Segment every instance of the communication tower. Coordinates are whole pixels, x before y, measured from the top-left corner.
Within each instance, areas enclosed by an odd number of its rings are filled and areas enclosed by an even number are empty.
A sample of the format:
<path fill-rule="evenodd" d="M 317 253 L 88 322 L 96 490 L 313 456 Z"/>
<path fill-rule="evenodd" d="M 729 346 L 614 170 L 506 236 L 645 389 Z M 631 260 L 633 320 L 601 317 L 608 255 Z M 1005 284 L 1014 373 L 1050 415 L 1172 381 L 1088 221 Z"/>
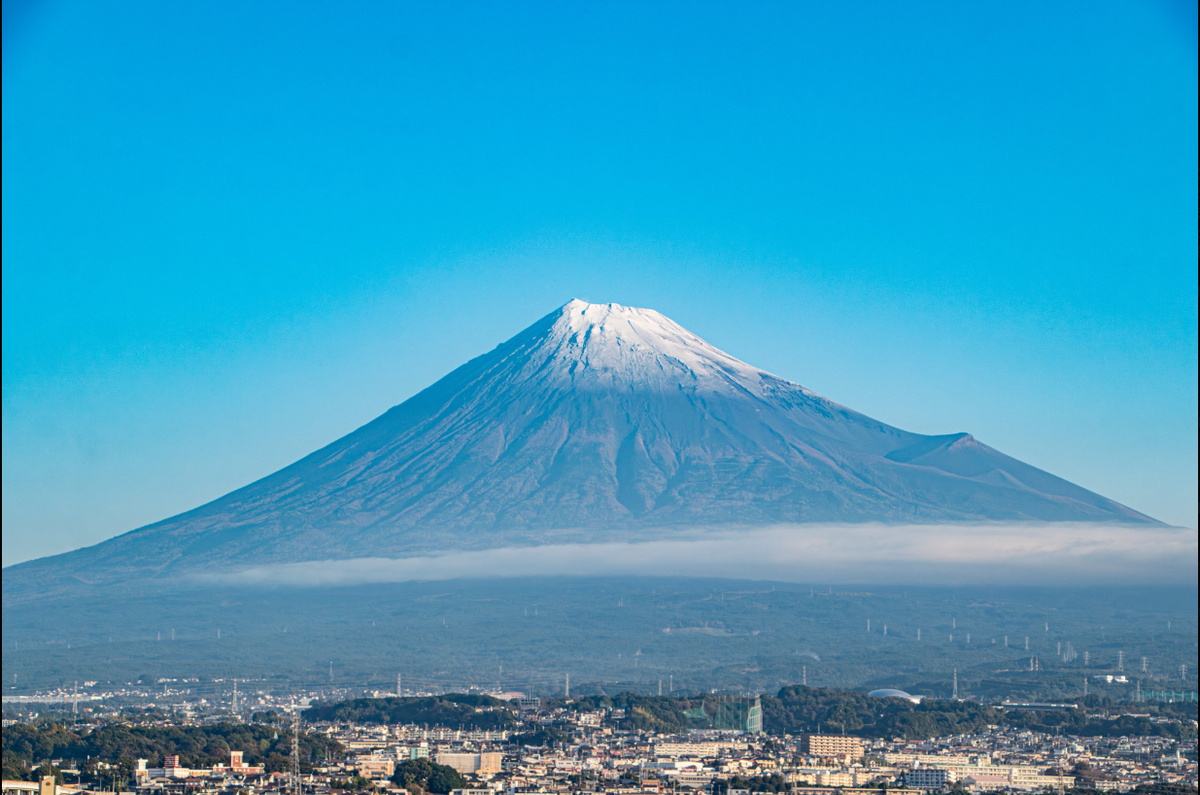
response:
<path fill-rule="evenodd" d="M 292 707 L 293 716 L 292 727 L 293 731 L 290 766 L 293 792 L 298 795 L 302 792 L 302 784 L 300 776 L 299 731 L 299 710 L 293 700 Z"/>

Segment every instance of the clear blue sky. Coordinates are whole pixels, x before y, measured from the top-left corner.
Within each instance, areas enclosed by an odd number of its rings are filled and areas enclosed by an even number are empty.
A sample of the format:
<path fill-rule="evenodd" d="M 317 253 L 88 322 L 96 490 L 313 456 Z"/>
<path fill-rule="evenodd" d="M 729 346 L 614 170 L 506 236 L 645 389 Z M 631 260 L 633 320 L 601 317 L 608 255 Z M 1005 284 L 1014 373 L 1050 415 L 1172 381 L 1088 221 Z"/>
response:
<path fill-rule="evenodd" d="M 730 353 L 890 423 L 924 433 L 970 432 L 995 447 L 1168 522 L 1197 526 L 1197 51 L 1195 3 L 871 2 L 581 3 L 5 2 L 3 61 L 3 564 L 83 546 L 194 506 L 273 471 L 363 423 L 572 297 L 656 308 Z"/>

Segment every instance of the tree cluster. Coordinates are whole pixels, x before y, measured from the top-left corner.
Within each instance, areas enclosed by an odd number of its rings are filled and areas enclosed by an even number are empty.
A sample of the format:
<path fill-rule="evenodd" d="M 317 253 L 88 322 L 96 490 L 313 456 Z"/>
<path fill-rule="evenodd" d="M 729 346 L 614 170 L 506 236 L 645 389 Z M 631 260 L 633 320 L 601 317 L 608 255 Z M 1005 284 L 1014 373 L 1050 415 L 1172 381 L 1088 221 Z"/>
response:
<path fill-rule="evenodd" d="M 460 773 L 451 767 L 435 763 L 425 759 L 417 759 L 403 762 L 396 767 L 391 780 L 397 785 L 417 794 L 424 792 L 446 795 L 454 789 L 466 788 L 466 781 Z"/>
<path fill-rule="evenodd" d="M 13 724 L 3 730 L 4 775 L 27 771 L 13 778 L 29 780 L 34 774 L 33 768 L 52 759 L 74 760 L 80 767 L 82 780 L 101 775 L 96 768 L 97 762 L 123 766 L 132 771 L 137 759 L 146 759 L 151 767 L 160 766 L 167 755 L 179 755 L 181 766 L 199 768 L 228 763 L 230 750 L 243 750 L 245 763 L 262 765 L 270 772 L 282 771 L 289 767 L 291 734 L 270 726 L 234 723 L 222 723 L 206 726 L 132 726 L 128 724 L 111 724 L 91 730 L 74 730 L 60 724 L 41 725 Z M 302 732 L 300 738 L 301 768 L 311 769 L 312 760 L 340 754 L 343 748 L 323 735 Z"/>
<path fill-rule="evenodd" d="M 423 724 L 486 730 L 504 729 L 515 725 L 516 721 L 508 703 L 488 696 L 455 694 L 441 696 L 396 698 L 366 698 L 323 704 L 315 704 L 303 712 L 304 719 L 311 721 L 348 722 L 386 724 Z"/>

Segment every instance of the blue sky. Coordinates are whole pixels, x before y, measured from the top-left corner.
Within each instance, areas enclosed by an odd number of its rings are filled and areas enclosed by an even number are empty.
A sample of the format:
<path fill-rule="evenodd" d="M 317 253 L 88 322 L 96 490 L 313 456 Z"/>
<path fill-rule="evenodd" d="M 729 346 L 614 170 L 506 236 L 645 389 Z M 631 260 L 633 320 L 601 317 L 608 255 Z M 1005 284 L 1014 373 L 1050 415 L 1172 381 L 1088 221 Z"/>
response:
<path fill-rule="evenodd" d="M 1195 4 L 1175 3 L 195 3 L 27 2 L 5 3 L 3 87 L 3 564 L 85 545 L 198 505 L 274 470 L 361 424 L 573 297 L 656 308 L 728 352 L 892 424 L 923 433 L 972 432 L 984 442 L 1168 522 L 1197 527 L 1197 58 Z"/>

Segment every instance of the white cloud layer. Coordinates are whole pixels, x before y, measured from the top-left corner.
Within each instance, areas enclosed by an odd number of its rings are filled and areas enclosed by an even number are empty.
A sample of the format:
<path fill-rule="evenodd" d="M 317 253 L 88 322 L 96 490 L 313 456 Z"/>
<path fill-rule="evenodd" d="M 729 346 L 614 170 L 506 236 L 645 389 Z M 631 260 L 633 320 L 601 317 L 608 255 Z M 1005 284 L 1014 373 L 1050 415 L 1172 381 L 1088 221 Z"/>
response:
<path fill-rule="evenodd" d="M 706 533 L 679 539 L 627 543 L 567 544 L 466 551 L 407 558 L 363 558 L 262 565 L 225 573 L 197 575 L 205 580 L 247 585 L 332 586 L 372 583 L 506 577 L 549 576 L 647 575 L 725 577 L 814 583 L 1099 585 L 1103 584 L 1197 584 L 1197 531 L 1184 528 L 1115 526 L 1065 523 L 1001 525 L 786 525 L 724 533 Z"/>

